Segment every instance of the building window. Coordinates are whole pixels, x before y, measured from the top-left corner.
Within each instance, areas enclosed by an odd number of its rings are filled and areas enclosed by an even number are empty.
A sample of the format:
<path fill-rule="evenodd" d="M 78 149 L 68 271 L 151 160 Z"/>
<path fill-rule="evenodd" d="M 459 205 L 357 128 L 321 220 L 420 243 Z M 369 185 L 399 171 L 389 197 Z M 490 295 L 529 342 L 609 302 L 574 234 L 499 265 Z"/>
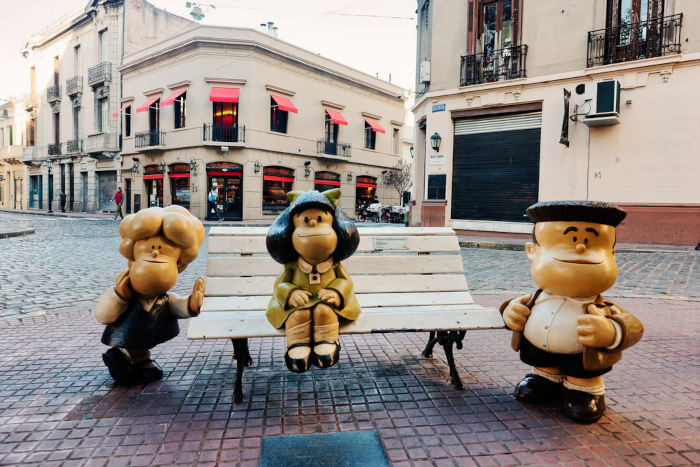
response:
<path fill-rule="evenodd" d="M 173 103 L 174 107 L 174 128 L 185 128 L 185 110 L 186 96 L 186 92 L 176 98 Z"/>
<path fill-rule="evenodd" d="M 74 139 L 79 139 L 80 135 L 80 112 L 78 108 L 74 108 L 73 111 L 73 133 Z"/>
<path fill-rule="evenodd" d="M 238 142 L 238 103 L 228 102 L 212 102 L 213 114 L 212 137 L 212 141 L 233 142 Z"/>
<path fill-rule="evenodd" d="M 27 138 L 27 146 L 33 147 L 35 144 L 35 136 L 36 120 L 34 119 L 29 119 L 27 122 L 27 132 L 26 130 Z"/>
<path fill-rule="evenodd" d="M 132 120 L 131 111 L 131 105 L 130 105 L 125 108 L 123 113 L 124 117 L 124 127 L 125 125 L 124 132 L 126 137 L 132 136 L 131 135 L 131 118 Z"/>
<path fill-rule="evenodd" d="M 108 118 L 109 106 L 108 100 L 105 96 L 104 98 L 98 98 L 96 105 L 96 131 L 103 133 L 107 131 Z"/>
<path fill-rule="evenodd" d="M 446 199 L 445 197 L 446 183 L 446 174 L 429 174 L 428 177 L 428 186 L 427 199 L 431 199 L 442 200 Z"/>
<path fill-rule="evenodd" d="M 152 132 L 159 130 L 159 117 L 160 99 L 158 99 L 149 106 L 149 130 Z"/>
<path fill-rule="evenodd" d="M 315 175 L 315 184 L 314 189 L 320 192 L 340 187 L 340 175 L 336 173 L 332 172 L 324 171 L 318 171 Z"/>
<path fill-rule="evenodd" d="M 278 103 L 271 97 L 270 124 L 270 130 L 276 132 L 283 133 L 287 134 L 288 111 L 283 110 L 279 109 Z"/>
<path fill-rule="evenodd" d="M 107 42 L 108 44 L 107 37 L 107 29 L 98 32 L 98 63 L 103 63 L 101 62 L 107 61 L 108 55 Z"/>
<path fill-rule="evenodd" d="M 159 165 L 155 164 L 144 166 L 143 173 L 144 173 L 143 177 L 148 198 L 148 206 L 151 207 L 156 206 L 163 207 L 163 173 Z"/>
<path fill-rule="evenodd" d="M 263 214 L 278 214 L 290 205 L 286 196 L 287 192 L 292 190 L 294 179 L 294 170 L 289 168 L 281 167 L 264 167 L 263 180 L 262 208 Z"/>
<path fill-rule="evenodd" d="M 371 125 L 365 121 L 364 136 L 364 146 L 366 149 L 370 149 L 374 150 L 376 145 L 376 134 Z"/>
<path fill-rule="evenodd" d="M 368 207 L 376 197 L 376 189 L 377 185 L 375 177 L 358 175 L 356 178 L 356 211 L 359 211 L 363 207 Z"/>
<path fill-rule="evenodd" d="M 80 45 L 76 45 L 74 48 L 74 75 L 76 76 L 80 75 L 81 65 L 81 50 Z"/>
<path fill-rule="evenodd" d="M 0 128 L 0 147 L 5 147 L 5 128 Z"/>
<path fill-rule="evenodd" d="M 176 204 L 189 209 L 190 205 L 190 176 L 189 165 L 185 163 L 180 163 L 176 164 L 171 164 L 168 171 L 171 188 L 172 200 L 172 204 Z"/>
<path fill-rule="evenodd" d="M 392 135 L 392 150 L 393 154 L 399 154 L 400 152 L 400 148 L 399 129 L 397 128 L 393 128 Z"/>

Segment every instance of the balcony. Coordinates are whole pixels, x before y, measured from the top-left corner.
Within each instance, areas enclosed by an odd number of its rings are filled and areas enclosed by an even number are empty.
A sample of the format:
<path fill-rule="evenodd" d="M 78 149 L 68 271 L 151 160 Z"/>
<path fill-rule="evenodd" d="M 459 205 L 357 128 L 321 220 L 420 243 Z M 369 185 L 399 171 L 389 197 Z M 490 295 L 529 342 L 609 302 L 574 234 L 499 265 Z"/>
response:
<path fill-rule="evenodd" d="M 81 153 L 83 148 L 83 140 L 81 139 L 75 139 L 71 140 L 66 141 L 66 153 L 69 154 L 74 154 Z"/>
<path fill-rule="evenodd" d="M 153 147 L 164 146 L 164 132 L 157 130 L 149 130 L 151 131 L 137 132 L 135 135 L 135 148 L 145 149 L 150 148 L 159 149 Z"/>
<path fill-rule="evenodd" d="M 39 166 L 43 160 L 39 156 L 38 148 L 34 146 L 26 147 L 22 148 L 22 162 L 26 165 L 32 165 Z"/>
<path fill-rule="evenodd" d="M 112 66 L 111 62 L 103 62 L 88 69 L 88 85 L 92 87 L 96 87 L 103 84 L 107 82 L 111 82 L 112 74 Z"/>
<path fill-rule="evenodd" d="M 462 56 L 460 67 L 460 86 L 467 86 L 482 83 L 508 80 L 526 77 L 526 57 L 528 48 L 526 44 L 521 46 L 508 47 L 483 53 Z"/>
<path fill-rule="evenodd" d="M 683 13 L 635 23 L 625 23 L 612 27 L 588 32 L 587 67 L 638 60 L 680 53 L 681 49 L 681 33 Z"/>
<path fill-rule="evenodd" d="M 55 85 L 47 87 L 46 93 L 47 97 L 47 102 L 49 103 L 60 102 L 61 98 L 61 92 L 60 85 Z"/>
<path fill-rule="evenodd" d="M 346 157 L 348 158 L 351 157 L 351 143 L 333 142 L 328 141 L 324 138 L 317 140 L 317 154 Z"/>
<path fill-rule="evenodd" d="M 74 76 L 66 81 L 66 94 L 69 96 L 73 96 L 81 92 L 82 92 L 83 82 L 82 76 Z"/>
<path fill-rule="evenodd" d="M 93 157 L 99 159 L 111 159 L 120 150 L 119 139 L 119 135 L 115 133 L 96 133 L 98 134 L 88 135 L 87 141 L 84 147 L 84 152 L 91 155 Z"/>
<path fill-rule="evenodd" d="M 49 144 L 47 147 L 47 155 L 50 156 L 58 156 L 62 155 L 61 146 L 61 144 Z"/>

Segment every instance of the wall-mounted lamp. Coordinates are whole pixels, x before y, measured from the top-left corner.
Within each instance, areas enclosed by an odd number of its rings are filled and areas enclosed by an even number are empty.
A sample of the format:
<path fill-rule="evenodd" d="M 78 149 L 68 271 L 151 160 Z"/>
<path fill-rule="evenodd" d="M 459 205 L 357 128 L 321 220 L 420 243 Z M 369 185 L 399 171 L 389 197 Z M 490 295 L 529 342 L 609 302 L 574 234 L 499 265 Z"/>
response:
<path fill-rule="evenodd" d="M 310 176 L 311 172 L 310 166 L 311 162 L 312 161 L 306 161 L 304 162 L 305 170 L 305 176 L 308 177 Z"/>
<path fill-rule="evenodd" d="M 350 170 L 347 174 L 347 181 L 352 181 L 353 175 L 353 174 Z"/>
<path fill-rule="evenodd" d="M 262 167 L 262 164 L 258 161 L 256 160 L 254 164 L 254 171 L 255 173 L 259 173 Z"/>
<path fill-rule="evenodd" d="M 158 165 L 160 172 L 164 172 L 165 170 L 165 163 L 161 161 Z"/>
<path fill-rule="evenodd" d="M 439 149 L 441 143 L 441 139 L 440 135 L 436 132 L 430 137 L 431 142 L 431 146 L 436 152 L 440 150 Z"/>
<path fill-rule="evenodd" d="M 414 158 L 414 146 L 412 146 L 414 145 L 410 146 L 410 154 L 411 158 Z"/>
<path fill-rule="evenodd" d="M 382 175 L 386 174 L 388 171 L 389 170 L 383 170 L 381 171 Z"/>
<path fill-rule="evenodd" d="M 132 168 L 132 172 L 134 173 L 138 173 L 139 165 L 139 158 L 137 157 L 133 157 L 132 160 L 133 165 Z"/>
<path fill-rule="evenodd" d="M 197 167 L 196 165 L 196 161 L 193 159 L 189 161 L 189 168 L 190 172 L 196 172 Z"/>

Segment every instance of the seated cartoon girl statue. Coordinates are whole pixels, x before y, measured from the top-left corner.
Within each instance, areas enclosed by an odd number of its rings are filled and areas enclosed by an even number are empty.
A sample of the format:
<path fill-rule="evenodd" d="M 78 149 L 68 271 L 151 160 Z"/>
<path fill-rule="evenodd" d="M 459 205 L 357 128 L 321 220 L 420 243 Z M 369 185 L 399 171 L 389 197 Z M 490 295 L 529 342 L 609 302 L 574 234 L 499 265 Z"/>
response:
<path fill-rule="evenodd" d="M 306 371 L 311 364 L 323 369 L 337 364 L 340 348 L 339 333 L 339 319 L 356 320 L 360 313 L 360 306 L 353 292 L 353 284 L 340 262 L 353 254 L 359 243 L 359 235 L 352 222 L 337 206 L 341 191 L 337 188 L 321 193 L 317 191 L 302 192 L 294 191 L 286 193 L 291 205 L 281 213 L 269 229 L 266 241 L 268 250 L 273 259 L 285 266 L 274 285 L 274 293 L 267 309 L 267 319 L 276 328 L 285 327 L 287 342 L 285 361 L 289 370 L 299 373 Z"/>
<path fill-rule="evenodd" d="M 126 385 L 147 383 L 160 379 L 164 372 L 150 356 L 150 349 L 179 335 L 178 319 L 185 319 L 199 315 L 204 293 L 204 278 L 200 277 L 196 280 L 191 295 L 184 297 L 166 293 L 175 285 L 178 275 L 197 257 L 199 248 L 204 239 L 204 228 L 201 222 L 181 206 L 173 205 L 165 208 L 153 207 L 142 210 L 123 219 L 119 227 L 121 239 L 120 253 L 128 259 L 128 268 L 117 276 L 115 285 L 102 295 L 93 311 L 98 322 L 106 325 L 101 342 L 112 347 L 103 354 L 103 360 L 115 382 Z"/>

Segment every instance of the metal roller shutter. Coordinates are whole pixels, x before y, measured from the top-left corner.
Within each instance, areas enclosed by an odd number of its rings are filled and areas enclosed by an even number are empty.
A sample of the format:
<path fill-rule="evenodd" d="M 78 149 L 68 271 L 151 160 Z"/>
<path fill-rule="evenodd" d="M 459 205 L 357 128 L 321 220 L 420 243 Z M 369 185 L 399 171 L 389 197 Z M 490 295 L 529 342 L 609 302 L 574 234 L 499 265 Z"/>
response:
<path fill-rule="evenodd" d="M 456 219 L 508 221 L 524 222 L 525 208 L 538 201 L 541 112 L 520 113 L 501 116 L 472 118 L 454 120 L 453 179 L 451 205 L 451 218 Z"/>

